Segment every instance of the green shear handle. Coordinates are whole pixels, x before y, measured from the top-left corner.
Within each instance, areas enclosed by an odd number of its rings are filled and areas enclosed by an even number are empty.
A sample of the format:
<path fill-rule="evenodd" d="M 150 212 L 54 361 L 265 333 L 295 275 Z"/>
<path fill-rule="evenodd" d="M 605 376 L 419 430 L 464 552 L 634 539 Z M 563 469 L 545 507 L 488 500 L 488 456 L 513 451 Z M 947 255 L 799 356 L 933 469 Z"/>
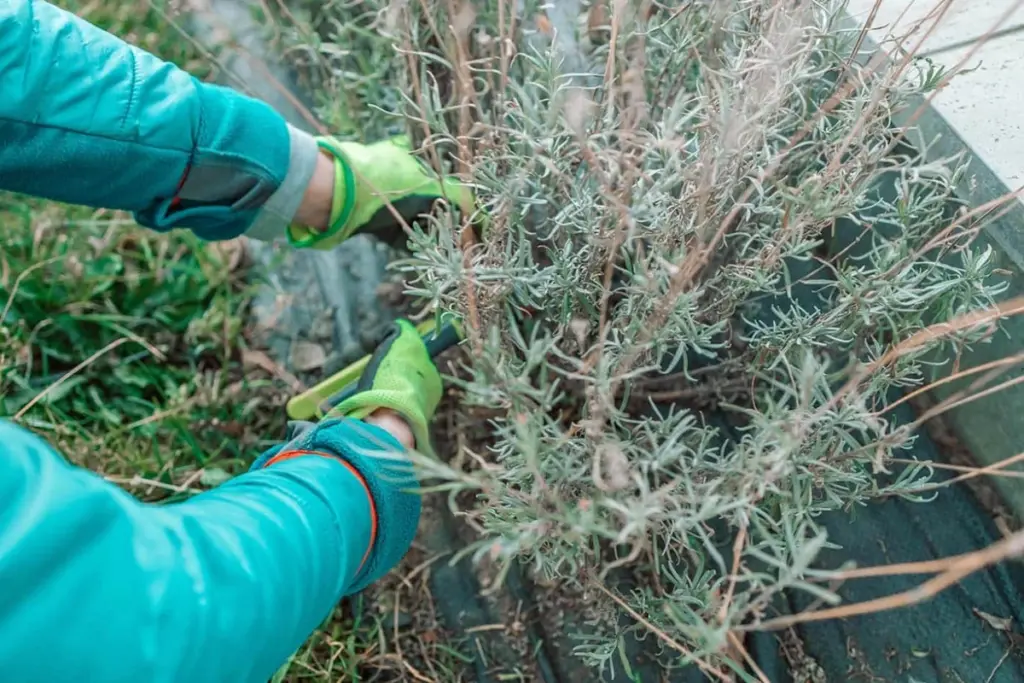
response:
<path fill-rule="evenodd" d="M 370 361 L 371 356 L 367 355 L 302 393 L 290 399 L 287 404 L 286 411 L 289 419 L 306 421 L 320 418 L 355 392 L 358 381 Z M 445 351 L 461 342 L 464 336 L 460 322 L 447 317 L 439 328 L 435 319 L 427 320 L 417 326 L 431 358 L 435 358 Z"/>

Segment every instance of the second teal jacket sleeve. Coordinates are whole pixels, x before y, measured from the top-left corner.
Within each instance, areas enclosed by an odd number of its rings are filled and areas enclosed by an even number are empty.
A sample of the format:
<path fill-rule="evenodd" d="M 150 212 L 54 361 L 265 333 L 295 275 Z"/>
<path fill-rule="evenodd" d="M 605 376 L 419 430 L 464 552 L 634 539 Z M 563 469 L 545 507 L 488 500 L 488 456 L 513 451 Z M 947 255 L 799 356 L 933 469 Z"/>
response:
<path fill-rule="evenodd" d="M 309 441 L 321 455 L 293 452 L 278 463 L 243 475 L 183 503 L 161 506 L 144 504 L 93 473 L 69 465 L 40 438 L 8 422 L 0 421 L 0 665 L 3 679 L 23 683 L 48 683 L 70 679 L 111 683 L 264 683 L 328 616 L 340 598 L 381 575 L 408 546 L 418 518 L 418 498 L 389 489 L 365 459 L 367 453 L 401 449 L 387 433 L 357 421 L 336 422 Z"/>
<path fill-rule="evenodd" d="M 0 189 L 86 206 L 131 211 L 140 224 L 162 231 L 185 226 L 206 239 L 228 239 L 244 233 L 267 238 L 280 235 L 293 216 L 315 166 L 316 144 L 311 137 L 289 126 L 269 105 L 224 87 L 201 82 L 180 69 L 126 43 L 79 18 L 41 0 L 0 0 Z"/>

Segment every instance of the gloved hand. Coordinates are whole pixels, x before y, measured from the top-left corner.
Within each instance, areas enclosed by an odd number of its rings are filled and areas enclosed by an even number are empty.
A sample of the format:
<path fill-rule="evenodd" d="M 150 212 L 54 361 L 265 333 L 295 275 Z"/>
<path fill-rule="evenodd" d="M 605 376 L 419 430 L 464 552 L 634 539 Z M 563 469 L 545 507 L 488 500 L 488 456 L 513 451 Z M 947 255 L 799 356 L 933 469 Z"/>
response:
<path fill-rule="evenodd" d="M 408 224 L 430 212 L 437 200 L 445 200 L 455 205 L 466 214 L 472 214 L 475 208 L 474 197 L 470 191 L 453 178 L 438 179 L 413 155 L 407 137 L 398 137 L 369 144 L 343 142 L 327 137 L 317 138 L 318 147 L 335 158 L 335 186 L 328 230 L 322 232 L 300 225 L 292 225 L 287 233 L 292 246 L 330 249 L 357 233 L 369 233 L 394 246 L 403 246 L 405 242 L 404 228 L 388 206 L 388 202 Z"/>
<path fill-rule="evenodd" d="M 428 425 L 442 396 L 441 377 L 418 331 L 405 319 L 393 324 L 386 338 L 380 343 L 354 389 L 318 423 L 290 422 L 287 443 L 270 448 L 253 463 L 252 470 L 270 467 L 290 453 L 319 454 L 337 457 L 358 473 L 370 494 L 377 520 L 377 536 L 371 553 L 346 594 L 352 594 L 379 578 L 397 564 L 412 542 L 420 514 L 420 496 L 412 462 L 401 455 L 402 447 L 392 435 L 379 427 L 359 421 L 380 408 L 388 408 L 403 416 L 415 436 L 417 451 L 431 454 Z"/>
<path fill-rule="evenodd" d="M 329 412 L 325 419 L 340 416 L 362 419 L 380 408 L 388 408 L 400 414 L 410 426 L 416 441 L 417 450 L 430 452 L 429 425 L 442 396 L 442 383 L 440 375 L 419 332 L 408 320 L 398 320 L 392 324 L 386 336 L 377 347 L 352 393 Z"/>
<path fill-rule="evenodd" d="M 344 417 L 362 419 L 381 408 L 388 408 L 400 414 L 407 421 L 416 440 L 416 448 L 422 452 L 430 452 L 429 425 L 439 403 L 442 393 L 441 377 L 422 338 L 416 328 L 408 320 L 398 320 L 391 325 L 385 337 L 379 344 L 356 384 L 341 392 L 344 397 L 321 419 L 321 425 L 333 419 Z M 290 422 L 287 440 L 293 442 L 314 428 L 313 422 Z M 253 464 L 251 469 L 260 469 L 284 446 L 279 444 L 262 454 Z"/>

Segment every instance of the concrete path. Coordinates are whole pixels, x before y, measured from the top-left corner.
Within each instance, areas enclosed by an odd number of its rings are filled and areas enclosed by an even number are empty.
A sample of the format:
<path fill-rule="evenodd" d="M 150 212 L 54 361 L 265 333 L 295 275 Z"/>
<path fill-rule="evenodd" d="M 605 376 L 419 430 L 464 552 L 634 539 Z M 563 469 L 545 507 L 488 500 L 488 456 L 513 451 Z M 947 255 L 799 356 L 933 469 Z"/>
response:
<path fill-rule="evenodd" d="M 884 49 L 898 49 L 893 37 L 900 38 L 913 31 L 902 47 L 907 51 L 920 45 L 917 52 L 948 68 L 959 66 L 971 72 L 958 74 L 948 86 L 933 99 L 934 109 L 972 150 L 1013 192 L 1024 184 L 1024 78 L 1024 3 L 1019 0 L 880 0 L 870 34 Z M 869 19 L 875 0 L 849 0 L 848 13 L 862 26 Z"/>

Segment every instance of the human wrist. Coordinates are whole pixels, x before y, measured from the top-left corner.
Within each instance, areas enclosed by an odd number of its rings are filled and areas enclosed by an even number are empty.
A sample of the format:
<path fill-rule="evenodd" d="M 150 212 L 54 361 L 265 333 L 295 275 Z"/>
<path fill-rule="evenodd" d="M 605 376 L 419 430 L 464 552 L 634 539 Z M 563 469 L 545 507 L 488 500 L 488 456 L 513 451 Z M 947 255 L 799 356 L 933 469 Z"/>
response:
<path fill-rule="evenodd" d="M 335 165 L 333 159 L 322 151 L 318 150 L 316 161 L 313 172 L 294 217 L 293 223 L 311 228 L 319 232 L 325 231 L 329 226 L 332 208 L 335 185 Z"/>
<path fill-rule="evenodd" d="M 270 242 L 287 237 L 290 226 L 294 224 L 303 204 L 302 214 L 303 220 L 317 220 L 310 209 L 320 197 L 319 183 L 322 182 L 323 171 L 320 171 L 316 196 L 307 200 L 306 195 L 312 194 L 309 188 L 315 177 L 321 154 L 315 138 L 308 133 L 281 121 L 288 134 L 289 155 L 288 164 L 282 181 L 275 191 L 264 203 L 258 216 L 245 232 L 246 236 L 256 240 Z"/>
<path fill-rule="evenodd" d="M 365 418 L 364 421 L 381 428 L 389 434 L 405 448 L 409 450 L 416 449 L 415 437 L 407 419 L 397 412 L 386 408 L 380 408 L 375 411 Z"/>

